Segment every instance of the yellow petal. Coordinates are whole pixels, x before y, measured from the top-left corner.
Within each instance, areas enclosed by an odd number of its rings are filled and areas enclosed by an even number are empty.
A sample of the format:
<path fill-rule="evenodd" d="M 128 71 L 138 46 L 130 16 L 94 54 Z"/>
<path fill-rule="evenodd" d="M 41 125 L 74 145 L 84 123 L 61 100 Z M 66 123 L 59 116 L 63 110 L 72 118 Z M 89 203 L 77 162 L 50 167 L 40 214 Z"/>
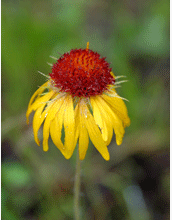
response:
<path fill-rule="evenodd" d="M 112 97 L 105 94 L 103 94 L 102 97 L 111 107 L 116 115 L 121 119 L 124 125 L 124 127 L 129 126 L 130 124 L 130 120 L 128 116 L 128 112 L 125 104 L 123 100 L 122 100 L 116 93 L 117 97 Z M 114 94 L 112 95 L 115 95 L 115 91 L 114 89 Z"/>
<path fill-rule="evenodd" d="M 45 83 L 41 86 L 40 87 L 40 88 L 36 90 L 36 91 L 32 96 L 29 103 L 28 108 L 30 106 L 36 97 L 37 96 L 40 94 L 47 88 L 49 81 Z"/>
<path fill-rule="evenodd" d="M 68 153 L 68 157 L 69 159 L 72 155 L 75 147 L 74 144 L 75 137 L 74 139 L 75 132 L 75 125 L 74 114 L 73 99 L 71 95 L 68 95 L 65 100 L 66 102 L 66 107 L 64 115 L 64 121 L 65 137 L 65 142 L 64 144 L 66 149 L 67 149 L 66 153 Z"/>
<path fill-rule="evenodd" d="M 107 136 L 108 134 L 106 144 L 109 145 L 111 141 L 113 134 L 113 129 L 111 117 L 109 115 L 105 110 L 98 105 L 96 103 L 96 97 L 92 98 L 94 97 L 91 98 L 94 99 L 95 106 L 96 104 L 97 106 L 102 118 L 102 120 L 106 126 L 107 130 Z"/>
<path fill-rule="evenodd" d="M 54 119 L 51 123 L 50 128 L 50 132 L 52 139 L 54 143 L 64 156 L 67 160 L 68 159 L 71 157 L 71 154 L 68 148 L 70 148 L 71 145 L 70 145 L 66 148 L 63 144 L 61 140 L 61 134 L 62 128 L 64 121 L 64 114 L 67 107 L 66 108 L 67 102 L 65 101 L 61 107 L 59 111 L 56 115 Z M 75 144 L 76 146 L 76 141 Z"/>
<path fill-rule="evenodd" d="M 116 141 L 117 145 L 120 145 L 122 143 L 122 139 L 124 135 L 125 132 L 122 121 L 121 120 L 113 111 L 110 107 L 101 97 L 97 96 L 95 102 L 96 100 L 97 105 L 102 109 L 104 109 L 111 118 L 113 127 L 114 129 L 114 131 L 116 135 Z"/>
<path fill-rule="evenodd" d="M 65 97 L 65 100 L 62 105 L 60 109 L 55 116 L 55 117 L 53 121 L 50 123 L 53 125 L 50 125 L 50 132 L 52 139 L 54 143 L 64 156 L 67 159 L 69 159 L 71 156 L 72 155 L 70 151 L 69 152 L 69 147 L 70 149 L 71 145 L 67 146 L 67 147 L 63 145 L 62 141 L 61 140 L 61 133 L 64 121 L 64 116 L 67 106 L 67 97 Z M 54 120 L 56 121 L 56 125 L 54 121 Z"/>
<path fill-rule="evenodd" d="M 43 105 L 45 106 L 46 103 L 47 105 L 47 100 L 48 102 L 55 93 L 54 91 L 51 91 L 41 97 L 38 98 L 33 104 L 29 105 L 28 109 L 26 113 L 27 121 L 28 124 L 29 122 L 29 116 L 32 111 L 36 111 L 36 109 Z"/>
<path fill-rule="evenodd" d="M 41 105 L 36 111 L 33 118 L 33 125 L 34 137 L 35 141 L 39 146 L 40 144 L 40 142 L 38 138 L 38 131 L 40 127 L 47 115 L 50 108 L 51 108 L 52 104 L 49 104 L 43 112 L 43 110 L 45 106 L 48 103 L 45 103 Z"/>
<path fill-rule="evenodd" d="M 101 112 L 98 107 L 96 103 L 97 102 L 95 102 L 93 97 L 90 98 L 90 99 L 92 107 L 93 107 L 93 115 L 96 123 L 99 127 L 101 129 L 102 135 L 103 140 L 106 141 L 108 140 L 108 130 L 105 122 L 102 118 Z"/>
<path fill-rule="evenodd" d="M 92 142 L 96 148 L 100 153 L 105 160 L 109 160 L 110 158 L 108 150 L 105 142 L 103 141 L 101 133 L 98 127 L 95 122 L 94 118 L 93 117 L 89 111 L 87 106 L 85 102 L 83 101 L 81 102 L 80 103 L 80 108 L 82 120 L 83 120 L 85 124 L 89 134 L 89 136 Z"/>
<path fill-rule="evenodd" d="M 101 115 L 99 110 L 95 102 L 93 97 L 90 98 L 91 105 L 93 109 L 93 115 L 96 123 L 102 130 L 103 126 L 103 123 Z"/>
<path fill-rule="evenodd" d="M 38 131 L 40 127 L 40 123 L 41 115 L 45 105 L 43 105 L 37 109 L 34 115 L 33 120 L 33 130 L 35 142 L 36 142 L 39 147 L 40 145 L 40 140 L 38 138 Z"/>
<path fill-rule="evenodd" d="M 53 104 L 52 104 L 50 109 L 49 110 L 46 118 L 44 123 L 43 130 L 43 150 L 46 151 L 48 150 L 48 144 L 49 134 L 50 124 L 51 122 L 54 118 L 57 112 L 58 112 L 64 101 L 64 97 L 60 97 L 62 98 L 57 98 L 54 102 L 53 100 Z"/>
<path fill-rule="evenodd" d="M 89 142 L 89 138 L 86 126 L 85 127 L 85 122 L 83 117 L 84 117 L 79 110 L 78 108 L 79 122 L 79 127 L 78 125 L 79 129 L 79 156 L 80 160 L 83 160 L 85 157 L 88 147 Z"/>
<path fill-rule="evenodd" d="M 105 117 L 104 115 L 104 119 L 107 127 L 108 137 L 106 142 L 107 146 L 109 145 L 112 139 L 113 135 L 113 127 L 111 121 L 110 122 L 109 117 L 107 114 Z M 107 117 L 108 119 L 106 119 Z"/>
<path fill-rule="evenodd" d="M 63 149 L 65 149 L 63 144 L 61 140 L 61 135 L 62 125 L 62 121 L 58 121 L 57 113 L 55 117 L 51 122 L 50 127 L 50 134 L 53 142 L 58 149 L 62 152 L 65 150 Z"/>
<path fill-rule="evenodd" d="M 74 111 L 75 117 L 74 115 L 75 119 L 75 133 L 74 146 L 76 146 L 79 135 L 80 124 L 79 113 L 79 105 L 77 104 Z"/>

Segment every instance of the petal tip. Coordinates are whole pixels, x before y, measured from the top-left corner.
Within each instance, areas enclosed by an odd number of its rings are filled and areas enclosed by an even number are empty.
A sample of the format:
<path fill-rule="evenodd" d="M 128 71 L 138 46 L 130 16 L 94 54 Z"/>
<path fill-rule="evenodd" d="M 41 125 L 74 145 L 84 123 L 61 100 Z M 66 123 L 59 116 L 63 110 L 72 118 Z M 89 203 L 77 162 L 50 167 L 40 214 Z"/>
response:
<path fill-rule="evenodd" d="M 48 148 L 44 149 L 46 148 L 43 148 L 43 151 L 46 152 L 48 151 Z"/>
<path fill-rule="evenodd" d="M 40 141 L 38 140 L 39 141 L 35 141 L 38 146 L 40 146 Z"/>
<path fill-rule="evenodd" d="M 104 159 L 107 161 L 111 160 L 110 159 L 110 155 L 109 154 L 105 156 L 104 155 Z"/>
<path fill-rule="evenodd" d="M 79 160 L 81 160 L 81 161 L 85 159 L 85 155 L 79 155 Z"/>
<path fill-rule="evenodd" d="M 118 146 L 122 144 L 122 139 L 120 140 L 116 140 L 116 143 Z"/>
<path fill-rule="evenodd" d="M 43 151 L 46 151 L 44 152 L 48 151 L 49 147 L 48 146 L 48 140 L 43 140 Z M 39 143 L 39 142 L 38 141 L 38 143 Z"/>
<path fill-rule="evenodd" d="M 65 158 L 66 160 L 67 158 L 67 160 L 71 158 L 72 155 L 63 154 Z"/>

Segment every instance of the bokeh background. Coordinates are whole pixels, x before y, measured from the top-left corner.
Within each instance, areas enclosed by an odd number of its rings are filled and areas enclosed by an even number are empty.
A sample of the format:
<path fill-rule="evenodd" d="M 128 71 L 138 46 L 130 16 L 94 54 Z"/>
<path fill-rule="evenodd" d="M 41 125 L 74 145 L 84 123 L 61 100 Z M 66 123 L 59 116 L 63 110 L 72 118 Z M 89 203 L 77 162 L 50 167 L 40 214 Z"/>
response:
<path fill-rule="evenodd" d="M 42 147 L 38 147 L 34 141 L 32 128 L 32 124 L 27 125 L 25 115 L 30 98 L 36 89 L 45 82 L 45 78 L 37 72 L 40 71 L 46 74 L 50 73 L 51 69 L 46 62 L 53 63 L 50 55 L 59 58 L 61 54 L 76 48 L 86 48 L 86 43 L 90 41 L 90 49 L 99 53 L 110 63 L 115 75 L 125 75 L 129 81 L 116 91 L 122 96 L 128 99 L 126 103 L 131 121 L 131 127 L 127 128 L 122 146 L 116 146 L 115 137 L 109 146 L 111 161 L 106 162 L 91 144 L 85 159 L 82 163 L 81 206 L 82 219 L 112 220 L 161 220 L 169 219 L 169 0 L 139 0 L 135 1 L 129 0 L 114 1 L 110 0 L 75 0 L 71 1 L 63 0 L 40 1 L 2 0 L 2 220 L 18 220 L 22 219 L 37 220 L 73 219 L 73 192 L 76 156 L 76 150 L 70 160 L 65 160 L 57 148 L 49 141 L 50 148 L 48 152 L 43 152 Z"/>

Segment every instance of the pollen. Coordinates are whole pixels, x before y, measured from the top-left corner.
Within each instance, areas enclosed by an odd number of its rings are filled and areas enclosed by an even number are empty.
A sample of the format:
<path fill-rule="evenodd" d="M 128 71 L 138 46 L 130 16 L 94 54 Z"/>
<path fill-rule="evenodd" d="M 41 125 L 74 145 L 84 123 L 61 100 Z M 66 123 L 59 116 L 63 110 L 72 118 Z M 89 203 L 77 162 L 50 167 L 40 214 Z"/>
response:
<path fill-rule="evenodd" d="M 89 49 L 89 45 L 87 42 L 87 49 L 74 49 L 69 52 L 62 55 L 52 67 L 52 73 L 49 74 L 51 79 L 52 85 L 58 88 L 62 92 L 68 93 L 74 97 L 87 97 L 99 95 L 103 93 L 104 91 L 108 89 L 108 85 L 115 83 L 115 80 L 111 73 L 111 67 L 110 69 L 109 64 L 105 59 L 107 58 L 101 58 L 99 54 Z"/>

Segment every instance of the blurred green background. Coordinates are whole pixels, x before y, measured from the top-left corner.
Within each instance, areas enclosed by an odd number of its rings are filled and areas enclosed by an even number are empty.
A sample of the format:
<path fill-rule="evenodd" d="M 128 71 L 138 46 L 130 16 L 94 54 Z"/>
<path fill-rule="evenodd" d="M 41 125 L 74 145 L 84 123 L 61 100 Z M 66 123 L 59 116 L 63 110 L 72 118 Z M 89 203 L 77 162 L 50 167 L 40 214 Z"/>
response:
<path fill-rule="evenodd" d="M 125 75 L 129 81 L 116 91 L 130 101 L 126 103 L 132 123 L 126 130 L 122 146 L 117 146 L 114 137 L 109 147 L 111 160 L 106 162 L 91 144 L 85 159 L 82 163 L 81 206 L 82 219 L 116 220 L 160 220 L 169 219 L 169 1 L 165 0 L 136 1 L 128 0 L 116 1 L 90 0 L 57 1 L 59 0 L 43 1 L 38 0 L 24 1 L 2 0 L 2 220 L 18 220 L 22 219 L 37 220 L 73 219 L 73 190 L 75 170 L 76 150 L 70 160 L 66 160 L 55 146 L 49 141 L 50 148 L 48 152 L 43 152 L 42 147 L 38 147 L 34 141 L 32 128 L 32 124 L 27 125 L 25 115 L 30 97 L 38 87 L 44 83 L 45 79 L 38 71 L 48 74 L 52 71 L 46 62 L 53 62 L 49 55 L 59 57 L 59 55 L 76 48 L 86 48 L 86 43 L 90 41 L 90 49 L 99 53 L 110 63 L 115 75 Z"/>

